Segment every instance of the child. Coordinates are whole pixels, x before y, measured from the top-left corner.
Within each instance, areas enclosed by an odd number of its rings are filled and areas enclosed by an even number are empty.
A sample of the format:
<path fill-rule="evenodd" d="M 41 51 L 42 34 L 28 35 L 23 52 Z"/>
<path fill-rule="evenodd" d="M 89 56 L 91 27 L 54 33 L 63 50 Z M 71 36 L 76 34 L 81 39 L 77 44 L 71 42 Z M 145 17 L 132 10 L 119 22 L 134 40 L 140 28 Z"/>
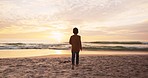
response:
<path fill-rule="evenodd" d="M 76 57 L 76 66 L 78 66 L 79 62 L 79 51 L 82 50 L 81 40 L 81 36 L 77 35 L 78 34 L 78 30 L 79 29 L 75 28 L 73 30 L 74 35 L 71 36 L 69 42 L 72 46 L 71 53 L 72 51 L 72 69 L 74 69 L 75 61 L 75 55 Z"/>

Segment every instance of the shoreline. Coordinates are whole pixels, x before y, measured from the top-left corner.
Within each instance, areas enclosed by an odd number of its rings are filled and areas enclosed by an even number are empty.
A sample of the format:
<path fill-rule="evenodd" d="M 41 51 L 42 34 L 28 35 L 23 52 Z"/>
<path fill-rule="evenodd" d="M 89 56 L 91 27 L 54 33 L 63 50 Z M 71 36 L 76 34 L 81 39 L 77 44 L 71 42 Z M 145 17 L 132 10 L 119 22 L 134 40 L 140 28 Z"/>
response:
<path fill-rule="evenodd" d="M 131 55 L 126 54 L 124 55 L 115 55 L 107 54 L 109 55 L 104 54 L 100 55 L 101 54 L 80 54 L 79 57 L 93 57 L 106 56 L 148 56 L 148 55 L 138 54 L 140 55 L 134 54 L 136 55 L 131 54 Z M 49 55 L 41 56 L 27 57 L 19 57 L 22 58 L 68 58 L 66 57 L 70 58 L 69 57 L 71 58 L 72 57 L 71 54 L 63 54 L 61 55 Z M 10 57 L 9 59 L 11 59 Z M 0 59 L 1 59 L 1 58 L 0 57 Z"/>

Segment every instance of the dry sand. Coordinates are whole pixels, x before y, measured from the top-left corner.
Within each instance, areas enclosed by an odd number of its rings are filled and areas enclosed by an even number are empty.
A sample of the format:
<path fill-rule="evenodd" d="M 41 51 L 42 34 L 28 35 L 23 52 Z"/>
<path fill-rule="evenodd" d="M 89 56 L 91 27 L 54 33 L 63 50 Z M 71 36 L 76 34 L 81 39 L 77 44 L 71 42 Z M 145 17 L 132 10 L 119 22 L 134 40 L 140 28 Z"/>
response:
<path fill-rule="evenodd" d="M 36 58 L 8 58 L 0 59 L 0 78 L 73 78 L 71 77 L 76 78 L 148 78 L 148 55 L 120 55 L 122 56 L 118 55 L 114 56 L 114 55 L 105 56 L 101 55 L 103 56 L 81 56 L 80 59 L 80 65 L 73 70 L 71 68 L 71 59 L 69 56 L 65 57 L 56 57 L 52 58 L 48 57 Z"/>

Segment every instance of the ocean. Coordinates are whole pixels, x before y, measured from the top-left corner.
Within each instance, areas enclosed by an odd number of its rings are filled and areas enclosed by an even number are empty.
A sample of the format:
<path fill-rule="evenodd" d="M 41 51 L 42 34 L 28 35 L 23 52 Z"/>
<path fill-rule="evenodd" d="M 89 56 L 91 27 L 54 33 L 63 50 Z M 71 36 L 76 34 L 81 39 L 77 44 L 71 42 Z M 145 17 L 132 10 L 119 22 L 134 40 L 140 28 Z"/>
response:
<path fill-rule="evenodd" d="M 59 56 L 64 55 L 69 55 L 70 57 L 71 51 L 71 45 L 68 44 L 68 42 L 64 42 L 66 43 L 55 44 L 31 43 L 0 43 L 0 58 L 8 58 L 25 57 L 31 57 L 40 56 L 57 55 Z M 99 41 L 95 42 L 84 42 L 82 43 L 83 49 L 80 53 L 82 55 L 136 55 L 134 54 L 143 55 L 148 55 L 148 42 L 116 42 Z"/>

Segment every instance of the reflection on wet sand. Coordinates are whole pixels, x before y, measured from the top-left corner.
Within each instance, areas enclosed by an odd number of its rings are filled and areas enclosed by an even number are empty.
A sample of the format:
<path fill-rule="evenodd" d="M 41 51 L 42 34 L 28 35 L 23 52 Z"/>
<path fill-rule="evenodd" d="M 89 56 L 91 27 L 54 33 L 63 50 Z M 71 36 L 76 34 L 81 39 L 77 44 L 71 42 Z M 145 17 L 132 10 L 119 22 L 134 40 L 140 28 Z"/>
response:
<path fill-rule="evenodd" d="M 28 49 L 30 50 L 24 49 L 26 50 L 0 50 L 0 58 L 10 58 L 25 57 L 30 57 L 43 56 L 47 56 L 54 55 L 52 56 L 56 55 L 55 56 L 70 55 L 71 54 L 70 50 L 56 50 L 42 49 L 34 50 L 36 49 Z M 84 51 L 80 52 L 80 55 L 148 55 L 148 52 L 136 51 Z"/>

